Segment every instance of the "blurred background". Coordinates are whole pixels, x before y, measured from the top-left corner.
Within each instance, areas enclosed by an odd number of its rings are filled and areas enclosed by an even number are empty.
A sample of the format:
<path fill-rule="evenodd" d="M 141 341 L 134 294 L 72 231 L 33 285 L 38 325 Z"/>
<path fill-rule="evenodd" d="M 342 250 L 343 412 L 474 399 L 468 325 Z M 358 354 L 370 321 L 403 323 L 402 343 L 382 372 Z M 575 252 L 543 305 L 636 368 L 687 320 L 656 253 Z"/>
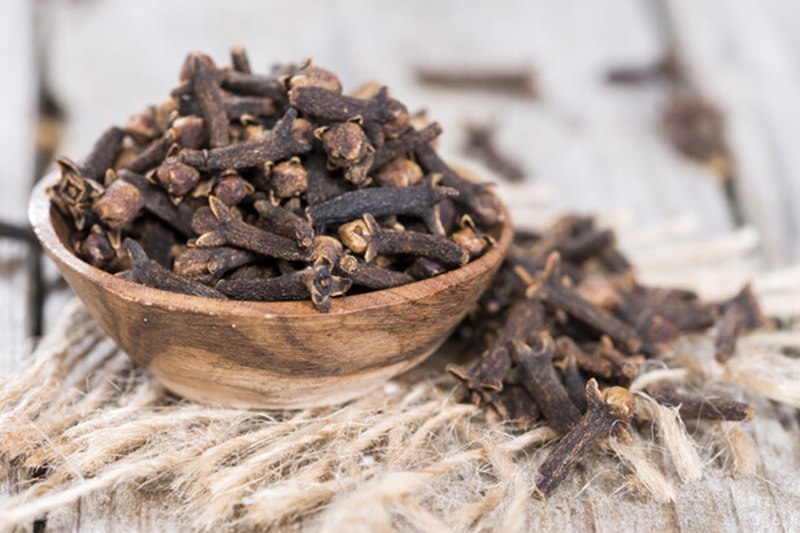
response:
<path fill-rule="evenodd" d="M 51 165 L 54 153 L 80 159 L 107 125 L 124 124 L 130 114 L 168 98 L 186 53 L 195 49 L 208 53 L 220 64 L 227 64 L 231 46 L 246 46 L 255 72 L 268 72 L 272 64 L 310 59 L 340 75 L 347 91 L 374 80 L 387 85 L 412 111 L 423 110 L 444 126 L 440 149 L 446 158 L 497 184 L 519 227 L 540 228 L 570 210 L 592 213 L 617 230 L 621 243 L 637 262 L 669 262 L 671 246 L 693 239 L 712 255 L 721 240 L 742 250 L 742 278 L 763 267 L 793 264 L 800 258 L 800 152 L 796 147 L 800 134 L 800 3 L 795 0 L 730 1 L 726 0 L 510 0 L 496 3 L 473 0 L 378 2 L 363 0 L 322 1 L 204 0 L 3 0 L 0 4 L 0 59 L 5 80 L 0 86 L 2 220 L 23 224 L 29 188 Z M 0 352 L 18 352 L 30 333 L 39 334 L 65 301 L 50 295 L 62 291 L 52 270 L 22 243 L 1 239 L 0 298 L 3 302 Z M 480 134 L 520 172 L 509 172 L 487 156 Z M 713 287 L 714 271 L 697 263 L 696 277 Z M 435 83 L 430 77 L 449 78 L 450 84 Z"/>

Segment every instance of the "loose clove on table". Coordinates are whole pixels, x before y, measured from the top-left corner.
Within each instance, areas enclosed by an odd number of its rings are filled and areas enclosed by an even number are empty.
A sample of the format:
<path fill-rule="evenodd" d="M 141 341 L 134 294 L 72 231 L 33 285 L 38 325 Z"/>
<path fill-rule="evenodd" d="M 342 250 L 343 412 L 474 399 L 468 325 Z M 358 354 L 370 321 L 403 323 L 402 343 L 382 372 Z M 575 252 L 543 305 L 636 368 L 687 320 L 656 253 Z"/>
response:
<path fill-rule="evenodd" d="M 627 389 L 640 373 L 643 362 L 662 355 L 684 334 L 706 330 L 718 324 L 717 357 L 722 361 L 735 354 L 736 339 L 765 322 L 749 286 L 728 302 L 717 304 L 704 302 L 692 291 L 644 286 L 637 281 L 630 264 L 616 247 L 613 233 L 597 228 L 591 218 L 569 214 L 543 233 L 518 233 L 506 261 L 474 311 L 462 325 L 458 336 L 469 346 L 485 344 L 485 353 L 470 365 L 448 365 L 448 370 L 461 384 L 464 400 L 483 406 L 489 416 L 507 420 L 524 429 L 543 421 L 562 436 L 541 466 L 537 475 L 535 496 L 543 498 L 552 493 L 595 442 L 613 435 L 625 439 L 634 428 L 636 395 Z M 698 380 L 678 386 L 659 382 L 648 387 L 644 393 L 661 405 L 677 408 L 678 415 L 688 422 L 749 421 L 755 413 L 748 404 L 713 393 L 700 394 L 704 384 Z"/>

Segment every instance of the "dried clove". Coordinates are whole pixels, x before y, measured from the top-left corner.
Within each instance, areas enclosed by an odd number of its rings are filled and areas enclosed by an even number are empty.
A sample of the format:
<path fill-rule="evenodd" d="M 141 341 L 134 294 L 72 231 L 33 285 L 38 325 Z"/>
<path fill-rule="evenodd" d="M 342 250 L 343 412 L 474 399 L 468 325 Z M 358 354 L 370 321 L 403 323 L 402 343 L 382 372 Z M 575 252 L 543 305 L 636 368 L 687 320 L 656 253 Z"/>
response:
<path fill-rule="evenodd" d="M 176 140 L 176 133 L 172 130 L 168 130 L 160 139 L 150 145 L 142 151 L 131 161 L 124 168 L 135 173 L 143 173 L 159 165 L 168 154 L 170 149 Z"/>
<path fill-rule="evenodd" d="M 204 139 L 204 122 L 202 118 L 195 116 L 184 116 L 176 119 L 172 124 L 171 129 L 174 135 L 175 141 L 180 147 L 190 149 L 197 149 L 202 146 Z"/>
<path fill-rule="evenodd" d="M 273 116 L 276 112 L 275 106 L 273 100 L 269 98 L 256 97 L 250 96 L 234 96 L 224 99 L 222 103 L 228 120 L 238 120 L 243 121 L 258 117 L 268 117 Z"/>
<path fill-rule="evenodd" d="M 459 175 L 440 159 L 432 147 L 426 144 L 414 148 L 419 164 L 429 173 L 441 174 L 441 185 L 455 189 L 459 193 L 455 201 L 467 207 L 478 223 L 485 227 L 491 227 L 500 222 L 502 217 L 497 198 L 490 191 L 487 184 L 480 184 L 469 181 Z"/>
<path fill-rule="evenodd" d="M 121 150 L 125 132 L 119 128 L 112 127 L 105 131 L 95 144 L 88 155 L 81 163 L 78 168 L 79 173 L 83 176 L 98 181 L 102 180 L 107 169 L 111 167 Z"/>
<path fill-rule="evenodd" d="M 411 266 L 408 270 L 408 273 L 416 279 L 425 279 L 436 276 L 446 271 L 446 268 L 440 264 L 424 257 L 418 257 L 413 262 Z"/>
<path fill-rule="evenodd" d="M 489 350 L 483 354 L 476 364 L 468 370 L 458 365 L 448 365 L 447 370 L 465 383 L 469 390 L 484 389 L 501 392 L 503 379 L 512 367 L 512 360 L 510 354 L 510 346 L 514 341 L 527 342 L 537 331 L 545 325 L 544 309 L 540 301 L 528 299 L 521 299 L 514 304 L 509 311 L 503 326 L 498 333 Z"/>
<path fill-rule="evenodd" d="M 371 262 L 379 255 L 408 255 L 427 258 L 440 263 L 452 266 L 464 266 L 469 260 L 469 254 L 462 248 L 444 236 L 409 231 L 387 230 L 380 227 L 371 214 L 365 214 L 364 219 L 367 228 L 366 241 L 365 260 Z"/>
<path fill-rule="evenodd" d="M 128 226 L 138 215 L 145 204 L 145 200 L 137 187 L 123 180 L 117 180 L 112 182 L 95 202 L 92 208 L 103 223 L 111 229 L 120 230 Z"/>
<path fill-rule="evenodd" d="M 321 154 L 310 154 L 306 162 L 305 167 L 307 174 L 307 201 L 310 206 L 316 205 L 341 195 L 350 190 L 345 180 L 337 179 L 329 174 L 326 168 L 326 158 Z"/>
<path fill-rule="evenodd" d="M 385 187 L 393 187 L 398 188 L 416 185 L 423 180 L 424 175 L 420 167 L 413 161 L 405 157 L 399 157 L 382 166 L 374 176 L 378 183 Z"/>
<path fill-rule="evenodd" d="M 677 392 L 673 385 L 660 384 L 651 386 L 646 389 L 647 394 L 660 404 L 670 407 L 677 407 L 681 418 L 685 420 L 696 420 L 700 419 L 711 420 L 742 421 L 750 421 L 756 412 L 750 405 L 727 398 L 713 397 L 706 397 Z"/>
<path fill-rule="evenodd" d="M 251 65 L 246 50 L 240 46 L 236 46 L 231 51 L 231 65 L 234 71 L 246 74 L 252 74 Z"/>
<path fill-rule="evenodd" d="M 739 337 L 763 325 L 764 319 L 756 298 L 752 291 L 751 286 L 748 284 L 733 298 L 722 305 L 722 311 L 719 323 L 719 330 L 715 346 L 716 350 L 715 357 L 721 364 L 727 361 L 736 353 L 736 345 Z"/>
<path fill-rule="evenodd" d="M 192 89 L 196 97 L 208 131 L 209 143 L 212 148 L 218 148 L 229 144 L 228 117 L 225 110 L 222 93 L 217 78 L 212 73 L 206 63 L 196 55 L 191 55 L 193 73 L 191 81 Z"/>
<path fill-rule="evenodd" d="M 673 92 L 663 115 L 662 125 L 669 140 L 676 149 L 691 159 L 707 164 L 718 171 L 722 177 L 729 177 L 731 170 L 729 151 L 725 138 L 723 118 L 719 111 L 697 93 L 686 89 L 678 89 Z"/>
<path fill-rule="evenodd" d="M 358 261 L 354 256 L 345 256 L 339 261 L 338 265 L 344 276 L 350 280 L 354 286 L 358 286 L 374 290 L 379 290 L 386 289 L 406 284 L 415 280 L 412 277 L 404 273 L 380 267 L 373 264 Z"/>
<path fill-rule="evenodd" d="M 385 123 L 391 121 L 393 116 L 387 89 L 382 87 L 375 96 L 369 99 L 360 99 L 346 96 L 321 87 L 307 86 L 300 86 L 290 90 L 288 94 L 290 105 L 303 113 L 323 120 L 344 122 L 354 119 L 360 119 L 366 122 L 374 122 Z"/>
<path fill-rule="evenodd" d="M 180 276 L 165 268 L 149 258 L 139 243 L 131 239 L 126 239 L 122 245 L 129 255 L 131 260 L 131 268 L 128 275 L 128 279 L 154 288 L 196 296 L 212 298 L 224 298 L 223 294 L 214 289 L 202 284 Z"/>
<path fill-rule="evenodd" d="M 228 245 L 242 248 L 265 256 L 283 259 L 291 261 L 308 259 L 308 252 L 304 250 L 294 241 L 285 237 L 259 229 L 235 217 L 228 206 L 214 196 L 209 196 L 209 205 L 218 223 L 216 228 L 201 235 L 195 240 L 193 244 L 200 247 L 212 247 Z"/>
<path fill-rule="evenodd" d="M 93 225 L 85 239 L 80 243 L 79 254 L 88 262 L 92 265 L 99 268 L 106 268 L 116 257 L 116 252 L 112 246 L 105 231 L 98 225 Z"/>
<path fill-rule="evenodd" d="M 298 158 L 294 157 L 286 161 L 282 162 L 270 169 L 270 188 L 277 198 L 282 199 L 298 196 L 307 190 L 308 186 L 308 173 Z"/>
<path fill-rule="evenodd" d="M 266 97 L 274 99 L 285 99 L 285 93 L 278 79 L 274 77 L 243 72 L 236 70 L 228 70 L 222 76 L 220 82 L 222 88 L 235 94 L 244 95 Z"/>
<path fill-rule="evenodd" d="M 325 202 L 310 206 L 307 211 L 312 224 L 318 228 L 355 219 L 369 213 L 374 217 L 381 217 L 389 215 L 407 215 L 422 219 L 430 231 L 440 235 L 444 232 L 434 207 L 438 203 L 445 199 L 454 197 L 458 194 L 454 189 L 438 186 L 438 179 L 430 176 L 423 185 L 403 188 L 367 188 L 345 193 Z"/>
<path fill-rule="evenodd" d="M 405 106 L 377 83 L 350 95 L 344 94 L 337 75 L 308 61 L 275 66 L 267 75 L 254 73 L 244 48 L 233 48 L 229 66 L 217 66 L 209 55 L 190 53 L 180 68 L 180 85 L 170 92 L 169 99 L 131 116 L 124 128 L 107 129 L 82 166 L 60 157 L 61 181 L 49 190 L 52 203 L 71 225 L 70 243 L 77 254 L 91 264 L 133 280 L 149 263 L 140 260 L 135 270 L 127 270 L 132 261 L 121 245 L 127 238 L 139 243 L 145 257 L 179 279 L 207 286 L 218 284 L 242 298 L 248 289 L 260 298 L 309 297 L 321 311 L 354 282 L 361 292 L 394 287 L 460 267 L 491 245 L 498 214 L 478 219 L 470 206 L 489 209 L 492 194 L 483 186 L 469 186 L 432 152 L 427 159 L 448 174 L 455 187 L 438 184 L 440 178 L 415 159 L 415 152 L 427 149 L 441 132 L 439 124 L 412 117 Z M 159 270 L 153 269 L 149 282 L 190 292 L 198 289 L 182 285 Z M 264 294 L 246 285 L 226 286 L 226 282 L 264 284 Z M 472 195 L 461 203 L 453 201 L 460 190 Z"/>
<path fill-rule="evenodd" d="M 616 369 L 613 363 L 607 359 L 597 355 L 590 354 L 581 349 L 570 337 L 563 336 L 556 339 L 556 346 L 558 352 L 562 358 L 574 358 L 576 365 L 581 371 L 604 380 L 610 380 L 616 374 Z"/>
<path fill-rule="evenodd" d="M 150 183 L 145 177 L 123 168 L 118 175 L 118 180 L 129 183 L 137 188 L 144 202 L 144 208 L 161 220 L 174 228 L 187 238 L 195 236 L 191 225 L 194 211 L 184 203 L 176 205 L 171 202 L 166 192 Z"/>
<path fill-rule="evenodd" d="M 212 194 L 229 206 L 236 206 L 246 198 L 255 193 L 255 188 L 251 183 L 244 179 L 235 170 L 229 170 L 222 173 L 218 182 L 214 185 Z M 204 194 L 201 196 L 206 196 L 210 194 Z"/>
<path fill-rule="evenodd" d="M 632 353 L 638 352 L 642 345 L 641 339 L 634 329 L 584 299 L 574 290 L 564 285 L 558 278 L 560 259 L 558 252 L 553 252 L 548 258 L 545 268 L 540 280 L 530 286 L 528 290 L 529 296 L 539 298 L 548 304 L 563 311 L 575 319 L 606 335 L 611 339 L 619 343 Z"/>
<path fill-rule="evenodd" d="M 582 414 L 587 409 L 585 394 L 586 381 L 581 373 L 574 353 L 568 353 L 554 362 L 554 365 L 559 372 L 564 387 L 569 397 Z M 558 342 L 556 346 L 557 353 L 561 353 L 558 349 Z"/>
<path fill-rule="evenodd" d="M 509 420 L 517 427 L 523 429 L 528 429 L 539 420 L 540 416 L 539 408 L 531 396 L 524 387 L 517 385 L 510 385 L 505 387 L 501 393 L 499 393 L 496 403 L 503 407 L 499 408 L 495 407 L 501 417 Z"/>
<path fill-rule="evenodd" d="M 537 336 L 535 344 L 533 349 L 519 339 L 512 342 L 512 356 L 516 362 L 523 377 L 522 385 L 526 388 L 536 402 L 541 413 L 551 427 L 561 434 L 565 434 L 577 423 L 581 416 L 580 412 L 569 396 L 560 380 L 553 364 L 553 360 L 555 353 L 553 342 L 549 334 L 545 333 Z"/>
<path fill-rule="evenodd" d="M 479 125 L 470 123 L 466 128 L 466 137 L 464 145 L 464 150 L 466 154 L 479 158 L 484 161 L 487 166 L 509 181 L 514 182 L 522 181 L 526 174 L 523 168 L 509 156 L 503 153 L 498 147 L 495 140 L 495 127 L 487 125 Z"/>
<path fill-rule="evenodd" d="M 156 170 L 155 174 L 162 187 L 173 197 L 183 196 L 189 193 L 200 182 L 200 173 L 194 168 L 181 162 L 175 157 L 167 157 Z"/>
<path fill-rule="evenodd" d="M 343 294 L 348 290 L 350 285 L 349 281 L 336 276 L 332 276 L 327 266 L 319 265 L 273 278 L 262 280 L 222 280 L 216 284 L 216 288 L 227 296 L 235 299 L 265 301 L 304 300 L 310 298 L 318 311 L 326 312 L 330 310 L 330 298 Z"/>
<path fill-rule="evenodd" d="M 322 142 L 324 149 L 328 155 L 328 164 L 330 168 L 345 168 L 345 178 L 357 185 L 366 184 L 367 177 L 366 172 L 372 165 L 371 158 L 374 150 L 362 128 L 354 122 L 344 122 L 331 127 L 320 128 L 315 134 Z"/>
<path fill-rule="evenodd" d="M 268 134 L 261 140 L 245 142 L 208 150 L 184 150 L 180 152 L 180 160 L 189 165 L 206 170 L 236 169 L 251 168 L 272 161 L 283 159 L 306 152 L 311 149 L 312 143 L 310 135 L 310 128 L 306 128 L 306 124 L 299 121 L 295 110 L 290 109 Z"/>
<path fill-rule="evenodd" d="M 539 499 L 546 499 L 564 479 L 593 444 L 599 440 L 609 437 L 613 433 L 619 438 L 631 438 L 623 426 L 629 424 L 634 414 L 635 400 L 629 391 L 621 387 L 610 387 L 600 391 L 597 382 L 593 379 L 589 379 L 586 388 L 587 411 L 580 420 L 556 445 L 539 468 L 535 483 L 536 487 L 534 494 Z"/>
<path fill-rule="evenodd" d="M 260 216 L 259 225 L 264 229 L 280 235 L 294 239 L 301 248 L 307 248 L 311 246 L 314 236 L 314 232 L 313 228 L 309 222 L 303 218 L 284 208 L 274 205 L 268 201 L 260 200 L 254 203 L 254 207 Z"/>
<path fill-rule="evenodd" d="M 397 138 L 384 143 L 376 152 L 372 164 L 372 170 L 382 169 L 387 164 L 416 150 L 421 147 L 428 145 L 436 139 L 442 132 L 442 128 L 439 123 L 435 122 L 426 126 L 420 130 L 410 129 Z"/>
<path fill-rule="evenodd" d="M 489 71 L 475 70 L 463 70 L 419 67 L 416 73 L 418 81 L 423 84 L 453 90 L 475 90 L 507 93 L 527 98 L 537 98 L 537 91 L 534 73 L 528 68 Z"/>
<path fill-rule="evenodd" d="M 327 90 L 336 93 L 341 94 L 342 90 L 342 84 L 338 77 L 332 72 L 312 64 L 308 64 L 294 72 L 288 79 L 286 83 L 287 88 L 291 90 L 298 87 L 315 87 Z"/>

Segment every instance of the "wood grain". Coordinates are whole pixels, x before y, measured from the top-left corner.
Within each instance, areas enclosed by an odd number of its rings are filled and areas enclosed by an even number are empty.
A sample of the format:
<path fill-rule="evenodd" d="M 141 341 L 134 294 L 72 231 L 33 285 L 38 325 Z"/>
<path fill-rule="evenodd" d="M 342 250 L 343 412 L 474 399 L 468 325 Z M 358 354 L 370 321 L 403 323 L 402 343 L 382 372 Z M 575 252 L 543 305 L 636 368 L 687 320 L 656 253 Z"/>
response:
<path fill-rule="evenodd" d="M 26 220 L 24 207 L 33 179 L 34 142 L 34 123 L 36 108 L 36 67 L 33 60 L 33 5 L 24 0 L 11 0 L 0 5 L 0 49 L 6 51 L 1 55 L 0 64 L 6 82 L 0 85 L 0 183 L 2 189 L 0 196 L 0 219 L 7 222 L 24 225 Z M 27 244 L 0 238 L 0 301 L 5 302 L 0 309 L 0 377 L 10 373 L 28 346 L 31 329 L 30 299 L 31 281 L 28 271 L 31 249 Z"/>
<path fill-rule="evenodd" d="M 481 257 L 462 268 L 429 279 L 393 288 L 335 299 L 330 313 L 318 313 L 310 302 L 254 302 L 206 299 L 153 289 L 113 276 L 80 260 L 63 243 L 69 242 L 67 225 L 56 211 L 52 210 L 45 190 L 59 178 L 53 173 L 39 182 L 31 197 L 30 219 L 42 246 L 106 333 L 135 360 L 146 367 L 160 382 L 175 393 L 195 401 L 251 408 L 300 408 L 341 403 L 370 392 L 391 377 L 420 363 L 440 346 L 487 287 L 511 243 L 513 231 L 505 213 L 506 223 L 496 230 L 497 244 Z"/>

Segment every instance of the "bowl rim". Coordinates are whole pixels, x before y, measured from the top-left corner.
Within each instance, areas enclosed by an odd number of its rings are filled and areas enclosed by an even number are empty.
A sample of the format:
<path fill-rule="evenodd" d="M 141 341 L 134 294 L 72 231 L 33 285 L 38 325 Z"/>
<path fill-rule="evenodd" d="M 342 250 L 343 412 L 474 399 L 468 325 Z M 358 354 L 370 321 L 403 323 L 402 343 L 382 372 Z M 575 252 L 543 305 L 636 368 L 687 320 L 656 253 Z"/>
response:
<path fill-rule="evenodd" d="M 437 276 L 392 288 L 334 298 L 329 312 L 321 313 L 314 308 L 310 301 L 254 301 L 219 299 L 183 294 L 149 287 L 119 277 L 91 265 L 80 258 L 66 246 L 58 236 L 52 223 L 51 212 L 52 205 L 46 190 L 60 179 L 57 171 L 52 171 L 39 180 L 32 191 L 29 203 L 29 221 L 44 250 L 56 262 L 124 300 L 175 311 L 209 315 L 308 317 L 341 316 L 371 309 L 388 307 L 435 295 L 469 280 L 499 264 L 504 258 L 513 238 L 513 229 L 507 208 L 498 198 L 498 204 L 501 210 L 500 231 L 496 244 L 480 257 L 459 268 Z"/>

